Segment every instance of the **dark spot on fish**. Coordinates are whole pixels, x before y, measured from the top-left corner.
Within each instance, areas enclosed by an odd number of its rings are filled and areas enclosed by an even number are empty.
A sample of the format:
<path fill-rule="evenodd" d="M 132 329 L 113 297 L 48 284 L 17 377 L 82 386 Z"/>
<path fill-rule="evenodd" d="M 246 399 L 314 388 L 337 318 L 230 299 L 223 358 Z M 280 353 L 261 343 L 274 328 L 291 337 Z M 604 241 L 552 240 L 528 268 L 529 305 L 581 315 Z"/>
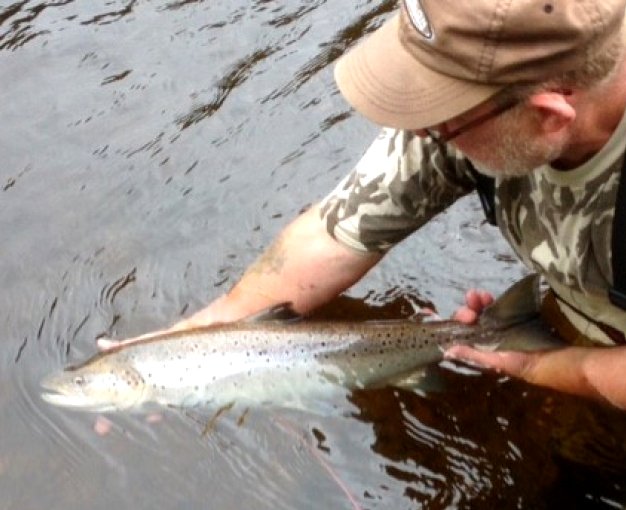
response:
<path fill-rule="evenodd" d="M 551 4 L 549 3 L 544 5 L 544 11 L 546 14 L 550 14 L 553 12 L 554 8 L 555 7 Z"/>

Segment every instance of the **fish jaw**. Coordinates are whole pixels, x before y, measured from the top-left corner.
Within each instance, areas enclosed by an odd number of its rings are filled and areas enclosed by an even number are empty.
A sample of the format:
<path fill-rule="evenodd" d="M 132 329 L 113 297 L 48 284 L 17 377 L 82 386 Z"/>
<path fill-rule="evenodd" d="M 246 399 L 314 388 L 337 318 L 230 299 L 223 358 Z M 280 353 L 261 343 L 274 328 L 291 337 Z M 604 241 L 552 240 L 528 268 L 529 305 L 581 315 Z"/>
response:
<path fill-rule="evenodd" d="M 42 392 L 41 396 L 44 401 L 57 406 L 92 412 L 102 412 L 127 409 L 139 406 L 147 400 L 147 388 L 143 379 L 136 371 L 128 367 L 92 367 L 88 366 L 78 369 L 71 369 L 46 377 L 41 383 L 42 388 L 47 391 Z"/>
<path fill-rule="evenodd" d="M 107 404 L 103 402 L 99 403 L 95 403 L 87 397 L 75 394 L 65 394 L 52 391 L 41 393 L 42 399 L 48 403 L 60 407 L 71 408 L 83 411 L 98 412 L 118 411 L 120 408 L 112 404 Z"/>

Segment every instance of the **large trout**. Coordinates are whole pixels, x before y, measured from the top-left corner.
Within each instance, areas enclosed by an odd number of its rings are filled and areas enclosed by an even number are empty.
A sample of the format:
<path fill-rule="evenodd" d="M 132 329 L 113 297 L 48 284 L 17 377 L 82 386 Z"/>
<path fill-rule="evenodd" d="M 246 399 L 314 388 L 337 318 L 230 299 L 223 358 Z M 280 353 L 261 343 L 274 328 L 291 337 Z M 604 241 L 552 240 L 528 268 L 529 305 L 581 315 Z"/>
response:
<path fill-rule="evenodd" d="M 214 405 L 223 406 L 233 402 L 262 403 L 301 407 L 306 399 L 322 396 L 330 387 L 361 388 L 384 384 L 440 359 L 445 348 L 453 344 L 490 344 L 509 348 L 536 349 L 556 344 L 537 316 L 535 281 L 528 278 L 515 285 L 501 297 L 485 316 L 481 325 L 469 326 L 452 321 L 420 323 L 407 320 L 366 322 L 322 322 L 262 320 L 273 317 L 272 312 L 263 318 L 170 333 L 155 334 L 96 355 L 87 361 L 46 378 L 41 384 L 47 391 L 41 395 L 52 404 L 93 411 L 139 408 L 148 403 L 178 406 Z M 534 318 L 528 319 L 529 312 L 534 312 Z M 514 314 L 510 312 L 512 304 L 516 307 Z"/>

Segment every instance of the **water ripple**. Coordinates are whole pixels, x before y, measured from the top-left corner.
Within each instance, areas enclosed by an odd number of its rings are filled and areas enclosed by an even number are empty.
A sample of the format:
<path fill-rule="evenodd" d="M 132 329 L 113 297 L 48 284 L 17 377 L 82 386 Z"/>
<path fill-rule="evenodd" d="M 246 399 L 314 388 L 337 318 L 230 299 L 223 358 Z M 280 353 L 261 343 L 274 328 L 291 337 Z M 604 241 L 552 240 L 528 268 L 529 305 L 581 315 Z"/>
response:
<path fill-rule="evenodd" d="M 352 46 L 363 37 L 380 26 L 389 13 L 397 8 L 397 0 L 383 0 L 381 3 L 338 31 L 331 40 L 319 44 L 323 50 L 294 73 L 294 77 L 285 85 L 279 89 L 274 91 L 261 100 L 261 104 L 281 97 L 287 96 L 297 91 L 319 72 L 331 65 Z"/>
<path fill-rule="evenodd" d="M 116 22 L 128 15 L 132 13 L 133 7 L 137 4 L 137 0 L 130 0 L 125 6 L 118 10 L 99 14 L 94 16 L 88 20 L 81 22 L 81 25 L 88 25 L 93 24 L 104 25 Z"/>
<path fill-rule="evenodd" d="M 225 75 L 219 81 L 215 87 L 216 91 L 213 99 L 209 102 L 194 109 L 189 113 L 179 118 L 177 122 L 181 130 L 183 130 L 208 118 L 217 112 L 232 92 L 239 86 L 245 82 L 252 74 L 256 66 L 280 49 L 279 47 L 266 47 L 255 51 L 251 54 L 237 61 Z"/>

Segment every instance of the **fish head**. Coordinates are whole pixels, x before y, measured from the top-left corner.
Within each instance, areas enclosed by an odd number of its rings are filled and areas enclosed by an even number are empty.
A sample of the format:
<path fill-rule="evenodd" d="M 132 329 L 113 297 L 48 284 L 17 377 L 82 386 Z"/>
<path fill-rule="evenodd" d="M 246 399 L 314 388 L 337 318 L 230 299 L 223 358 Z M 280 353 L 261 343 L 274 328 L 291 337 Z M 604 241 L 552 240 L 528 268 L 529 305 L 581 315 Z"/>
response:
<path fill-rule="evenodd" d="M 51 404 L 88 411 L 100 412 L 126 409 L 137 406 L 144 401 L 147 388 L 145 382 L 139 373 L 131 367 L 100 360 L 99 362 L 86 364 L 76 368 L 69 368 L 59 373 L 53 374 L 45 378 L 41 384 L 46 391 L 42 393 L 42 398 Z"/>

